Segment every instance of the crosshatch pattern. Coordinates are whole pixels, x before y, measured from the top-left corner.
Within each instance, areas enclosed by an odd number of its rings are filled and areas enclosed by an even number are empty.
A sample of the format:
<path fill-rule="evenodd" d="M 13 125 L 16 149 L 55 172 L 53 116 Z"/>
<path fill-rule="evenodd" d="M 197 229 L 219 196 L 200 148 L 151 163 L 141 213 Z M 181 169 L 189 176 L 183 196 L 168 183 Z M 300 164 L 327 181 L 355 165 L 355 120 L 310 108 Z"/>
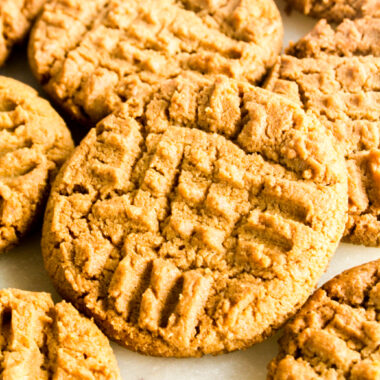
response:
<path fill-rule="evenodd" d="M 326 284 L 311 297 L 294 320 L 289 323 L 284 330 L 284 334 L 280 341 L 281 350 L 279 356 L 270 363 L 268 379 L 281 379 L 283 375 L 300 377 L 312 379 L 316 378 L 375 379 L 378 373 L 378 363 L 380 331 L 379 315 L 380 285 L 379 267 L 380 261 L 378 260 L 344 272 Z"/>
<path fill-rule="evenodd" d="M 273 64 L 281 48 L 283 29 L 279 12 L 273 0 L 248 1 L 216 0 L 211 1 L 183 0 L 140 1 L 104 0 L 74 1 L 56 0 L 47 5 L 33 31 L 29 47 L 29 53 L 32 69 L 49 94 L 77 119 L 94 124 L 117 108 L 123 101 L 133 100 L 142 94 L 148 95 L 154 86 L 166 78 L 176 77 L 185 69 L 207 75 L 224 74 L 235 79 L 245 79 L 252 83 L 259 81 Z"/>
<path fill-rule="evenodd" d="M 324 22 L 320 22 L 310 33 L 289 49 L 289 53 L 296 56 L 282 55 L 267 82 L 266 88 L 291 98 L 307 112 L 315 114 L 321 122 L 334 136 L 344 151 L 347 165 L 349 186 L 349 217 L 345 232 L 346 240 L 359 244 L 379 246 L 380 220 L 379 202 L 380 186 L 380 85 L 379 78 L 380 60 L 378 47 L 378 36 L 376 32 L 379 26 L 379 20 L 363 19 L 352 21 L 346 20 L 334 30 Z M 353 40 L 350 45 L 346 39 Z M 325 49 L 326 44 L 330 45 L 329 49 Z M 328 43 L 335 40 L 335 44 Z"/>
<path fill-rule="evenodd" d="M 282 324 L 307 297 L 325 268 L 344 228 L 347 197 L 344 164 L 331 144 L 331 138 L 324 135 L 320 125 L 291 103 L 266 91 L 224 78 L 215 81 L 185 77 L 167 82 L 143 107 L 125 106 L 99 123 L 88 135 L 65 166 L 54 186 L 47 210 L 42 245 L 46 267 L 60 291 L 88 314 L 112 337 L 128 347 L 150 354 L 166 356 L 191 356 L 228 351 L 248 346 L 263 339 L 276 327 Z"/>

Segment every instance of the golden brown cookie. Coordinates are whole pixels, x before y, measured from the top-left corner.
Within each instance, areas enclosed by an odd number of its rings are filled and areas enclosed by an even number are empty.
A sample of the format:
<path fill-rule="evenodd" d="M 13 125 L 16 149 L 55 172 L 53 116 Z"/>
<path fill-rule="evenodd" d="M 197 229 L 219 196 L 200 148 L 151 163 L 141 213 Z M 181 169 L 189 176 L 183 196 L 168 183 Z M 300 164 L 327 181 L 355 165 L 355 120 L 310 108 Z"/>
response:
<path fill-rule="evenodd" d="M 353 19 L 367 16 L 378 17 L 380 16 L 380 4 L 379 0 L 285 0 L 290 6 L 307 15 L 317 18 L 323 18 L 333 22 L 340 22 L 347 18 L 348 19 Z"/>
<path fill-rule="evenodd" d="M 329 23 L 325 20 L 320 20 L 310 32 L 298 41 L 290 44 L 286 51 L 287 54 L 300 58 L 313 57 L 322 57 L 326 55 L 345 56 L 365 56 L 369 55 L 380 56 L 380 18 L 365 17 L 354 20 L 347 19 L 335 26 Z"/>
<path fill-rule="evenodd" d="M 54 305 L 50 294 L 41 292 L 32 292 L 15 289 L 2 289 L 0 293 L 0 348 L 1 378 L 9 380 L 32 379 L 81 379 L 112 380 L 121 379 L 114 355 L 107 339 L 92 321 L 83 316 L 70 304 L 63 301 Z"/>
<path fill-rule="evenodd" d="M 29 60 L 33 71 L 48 93 L 73 116 L 86 124 L 95 123 L 116 109 L 124 101 L 134 102 L 137 96 L 149 95 L 155 85 L 165 79 L 175 77 L 184 70 L 191 70 L 204 75 L 224 74 L 233 78 L 244 79 L 255 84 L 274 63 L 281 48 L 283 30 L 280 14 L 273 0 L 159 0 L 87 0 L 55 0 L 46 6 L 32 33 L 29 48 Z"/>
<path fill-rule="evenodd" d="M 346 185 L 347 181 L 343 158 L 336 151 L 318 122 L 306 116 L 299 107 L 267 91 L 223 77 L 214 80 L 181 77 L 166 82 L 142 108 L 132 108 L 127 104 L 93 128 L 62 169 L 52 190 L 45 217 L 42 245 L 45 266 L 61 294 L 94 318 L 106 334 L 129 348 L 151 355 L 170 356 L 196 356 L 221 353 L 247 347 L 262 340 L 289 318 L 311 293 L 336 247 L 344 229 L 347 208 Z"/>
<path fill-rule="evenodd" d="M 347 20 L 335 32 L 326 24 L 320 24 L 314 32 L 290 48 L 290 52 L 298 56 L 282 55 L 276 67 L 272 72 L 265 87 L 294 100 L 306 111 L 317 116 L 324 126 L 331 131 L 344 152 L 347 164 L 349 185 L 349 217 L 345 234 L 347 240 L 353 243 L 374 246 L 380 246 L 380 97 L 379 86 L 380 57 L 374 55 L 379 49 L 375 47 L 371 48 L 369 41 L 375 41 L 380 32 L 380 21 L 368 22 L 364 19 L 353 22 Z M 335 41 L 336 45 L 331 44 L 331 50 L 323 49 L 327 41 Z M 355 37 L 361 29 L 361 39 Z M 325 25 L 326 33 L 322 33 L 321 28 Z"/>
<path fill-rule="evenodd" d="M 29 30 L 35 18 L 41 10 L 46 0 L 0 0 L 0 66 L 4 63 L 14 45 L 21 42 L 25 37 Z"/>
<path fill-rule="evenodd" d="M 290 380 L 301 379 L 305 380 L 324 379 L 374 380 L 380 377 L 379 357 L 380 353 L 380 259 L 348 270 L 326 283 L 322 288 L 318 289 L 297 314 L 293 320 L 286 325 L 280 341 L 280 353 L 269 365 L 268 380 Z"/>
<path fill-rule="evenodd" d="M 19 242 L 20 238 L 29 230 L 42 211 L 52 181 L 59 168 L 74 148 L 70 133 L 64 122 L 45 99 L 39 98 L 36 91 L 22 83 L 9 78 L 0 76 L 0 252 L 8 249 Z"/>

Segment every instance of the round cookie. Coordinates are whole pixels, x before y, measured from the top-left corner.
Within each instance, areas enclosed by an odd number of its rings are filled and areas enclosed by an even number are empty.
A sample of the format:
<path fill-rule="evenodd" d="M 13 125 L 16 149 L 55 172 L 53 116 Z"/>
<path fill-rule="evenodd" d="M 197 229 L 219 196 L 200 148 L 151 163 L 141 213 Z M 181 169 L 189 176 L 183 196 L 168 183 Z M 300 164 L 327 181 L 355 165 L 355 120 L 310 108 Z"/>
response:
<path fill-rule="evenodd" d="M 23 40 L 29 31 L 34 20 L 41 10 L 46 0 L 0 0 L 0 66 L 3 64 L 10 53 L 13 46 Z"/>
<path fill-rule="evenodd" d="M 29 62 L 34 73 L 49 94 L 73 117 L 86 125 L 95 123 L 116 109 L 124 100 L 133 103 L 138 95 L 141 99 L 152 91 L 156 85 L 164 79 L 173 78 L 185 70 L 190 70 L 206 75 L 223 74 L 233 78 L 246 80 L 252 83 L 259 81 L 273 64 L 281 49 L 283 30 L 280 14 L 273 0 L 144 0 L 87 0 L 56 0 L 46 6 L 33 30 L 29 46 Z"/>
<path fill-rule="evenodd" d="M 0 76 L 0 253 L 18 243 L 41 214 L 52 181 L 59 168 L 68 157 L 73 148 L 73 143 L 68 129 L 63 121 L 46 100 L 40 98 L 35 90 L 15 80 Z"/>
<path fill-rule="evenodd" d="M 380 374 L 379 362 L 380 326 L 379 320 L 380 314 L 380 259 L 348 270 L 331 280 L 313 294 L 291 322 L 286 325 L 282 336 L 279 341 L 280 347 L 279 355 L 269 364 L 268 380 L 299 379 L 336 379 L 369 380 L 378 379 Z"/>
<path fill-rule="evenodd" d="M 380 8 L 378 0 L 285 0 L 290 6 L 307 15 L 317 18 L 323 18 L 329 21 L 338 23 L 346 19 L 354 19 L 367 16 L 378 17 L 380 16 Z"/>
<path fill-rule="evenodd" d="M 49 293 L 24 291 L 16 289 L 1 289 L 0 294 L 0 321 L 1 325 L 0 356 L 2 378 L 9 380 L 30 379 L 97 379 L 112 380 L 121 379 L 116 360 L 108 340 L 97 327 L 95 323 L 81 315 L 72 305 L 63 301 L 55 305 Z"/>
<path fill-rule="evenodd" d="M 223 77 L 211 80 L 194 77 L 180 77 L 164 83 L 143 108 L 133 108 L 127 103 L 117 112 L 108 116 L 90 131 L 60 172 L 50 195 L 44 222 L 42 245 L 45 266 L 61 294 L 94 319 L 108 336 L 129 348 L 151 355 L 184 357 L 226 352 L 247 347 L 264 339 L 289 318 L 312 292 L 336 247 L 344 229 L 347 207 L 347 181 L 343 158 L 337 152 L 317 121 L 306 116 L 299 107 L 268 91 Z"/>
<path fill-rule="evenodd" d="M 300 105 L 304 110 L 317 116 L 324 126 L 332 132 L 344 152 L 347 164 L 349 185 L 349 217 L 345 233 L 347 242 L 372 246 L 380 246 L 380 102 L 379 83 L 380 59 L 378 45 L 380 29 L 380 20 L 363 19 L 352 21 L 346 21 L 335 30 L 323 22 L 317 25 L 316 29 L 298 43 L 290 47 L 289 52 L 297 56 L 282 55 L 264 87 L 290 98 Z"/>

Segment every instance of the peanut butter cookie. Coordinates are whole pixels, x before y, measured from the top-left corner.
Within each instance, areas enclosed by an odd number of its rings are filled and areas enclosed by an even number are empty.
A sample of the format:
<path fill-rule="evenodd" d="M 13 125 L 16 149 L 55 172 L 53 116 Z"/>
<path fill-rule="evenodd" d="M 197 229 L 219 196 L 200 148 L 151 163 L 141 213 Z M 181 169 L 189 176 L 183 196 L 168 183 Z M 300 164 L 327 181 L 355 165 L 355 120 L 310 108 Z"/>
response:
<path fill-rule="evenodd" d="M 20 238 L 28 231 L 42 211 L 51 183 L 58 169 L 72 151 L 73 143 L 68 129 L 63 121 L 46 100 L 39 97 L 33 89 L 15 80 L 0 76 L 0 253 L 19 242 Z"/>
<path fill-rule="evenodd" d="M 333 22 L 340 22 L 347 18 L 348 19 L 353 19 L 367 16 L 378 17 L 380 16 L 380 0 L 285 0 L 290 6 L 307 15 L 318 18 L 323 18 Z"/>
<path fill-rule="evenodd" d="M 319 24 L 314 32 L 290 48 L 289 53 L 295 53 L 297 57 L 286 55 L 281 57 L 278 64 L 271 74 L 265 87 L 292 99 L 306 111 L 317 116 L 324 126 L 332 132 L 345 154 L 348 172 L 349 206 L 349 218 L 345 233 L 347 242 L 372 246 L 380 246 L 380 87 L 379 83 L 380 57 L 374 54 L 379 53 L 378 43 L 372 46 L 371 42 L 378 41 L 380 33 L 380 20 L 372 21 L 368 19 L 353 21 L 346 21 L 335 31 L 325 23 Z M 329 43 L 330 49 L 325 49 L 326 41 L 336 41 L 335 45 Z M 361 30 L 360 34 L 355 32 Z"/>
<path fill-rule="evenodd" d="M 148 95 L 156 84 L 165 79 L 175 77 L 184 70 L 191 70 L 206 75 L 222 74 L 256 83 L 274 63 L 281 48 L 283 30 L 280 14 L 273 0 L 159 0 L 87 0 L 55 0 L 46 6 L 32 33 L 29 48 L 29 60 L 33 71 L 48 93 L 76 119 L 92 125 L 116 109 L 124 101 L 134 102 L 136 96 Z"/>
<path fill-rule="evenodd" d="M 299 107 L 272 93 L 222 76 L 214 80 L 196 77 L 181 77 L 168 81 L 141 107 L 136 108 L 127 103 L 117 112 L 108 116 L 92 129 L 60 172 L 51 194 L 45 217 L 42 245 L 45 266 L 61 294 L 94 318 L 105 333 L 127 347 L 150 355 L 171 356 L 197 356 L 210 353 L 214 354 L 244 348 L 262 340 L 289 318 L 311 293 L 335 249 L 344 229 L 347 207 L 347 181 L 343 157 L 338 154 L 317 120 L 307 117 Z"/>
<path fill-rule="evenodd" d="M 268 380 L 301 379 L 307 380 L 322 379 L 376 380 L 380 375 L 379 359 L 380 353 L 380 259 L 348 270 L 333 279 L 316 291 L 291 322 L 286 325 L 283 335 L 280 341 L 280 353 L 269 365 Z"/>
<path fill-rule="evenodd" d="M 41 10 L 46 0 L 0 0 L 0 66 L 4 63 L 14 45 L 22 41 L 28 32 L 35 18 Z"/>
<path fill-rule="evenodd" d="M 70 304 L 63 301 L 54 305 L 51 296 L 47 293 L 40 293 L 11 289 L 2 289 L 0 293 L 0 348 L 1 378 L 9 380 L 32 379 L 40 380 L 45 379 L 81 379 L 114 380 L 121 379 L 114 355 L 107 339 L 92 321 L 84 317 Z"/>
<path fill-rule="evenodd" d="M 317 58 L 329 55 L 350 57 L 351 56 L 367 56 L 369 55 L 380 56 L 380 18 L 365 17 L 360 19 L 352 20 L 347 19 L 336 26 L 330 24 L 325 20 L 320 20 L 311 31 L 297 42 L 291 44 L 286 50 L 287 54 L 300 58 L 313 57 Z"/>

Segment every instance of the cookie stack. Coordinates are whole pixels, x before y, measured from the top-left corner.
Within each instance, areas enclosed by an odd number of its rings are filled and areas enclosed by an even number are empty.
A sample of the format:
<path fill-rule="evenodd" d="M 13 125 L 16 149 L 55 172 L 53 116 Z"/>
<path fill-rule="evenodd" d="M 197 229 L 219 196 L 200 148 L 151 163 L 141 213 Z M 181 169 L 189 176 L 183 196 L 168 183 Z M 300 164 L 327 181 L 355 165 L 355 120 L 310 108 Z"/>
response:
<path fill-rule="evenodd" d="M 109 343 L 100 331 L 127 348 L 152 356 L 187 357 L 228 352 L 260 343 L 296 314 L 285 328 L 279 356 L 269 364 L 268 379 L 309 379 L 326 378 L 375 379 L 380 376 L 377 351 L 379 334 L 377 284 L 380 277 L 380 260 L 349 271 L 318 290 L 307 302 L 342 238 L 353 243 L 380 247 L 380 79 L 380 23 L 378 2 L 295 2 L 305 13 L 335 21 L 350 17 L 337 26 L 321 19 L 310 33 L 287 48 L 286 54 L 279 57 L 283 33 L 281 16 L 273 0 L 146 0 L 68 0 L 0 2 L 0 58 L 5 58 L 14 43 L 22 38 L 38 13 L 27 48 L 31 70 L 49 96 L 76 129 L 89 132 L 75 149 L 68 128 L 52 106 L 26 85 L 0 76 L 0 192 L 1 200 L 0 249 L 6 250 L 19 242 L 44 211 L 41 248 L 46 270 L 65 301 L 54 305 L 49 295 L 9 289 L 0 291 L 1 321 L 1 376 L 8 379 L 24 377 L 42 378 L 115 379 L 120 377 Z"/>

